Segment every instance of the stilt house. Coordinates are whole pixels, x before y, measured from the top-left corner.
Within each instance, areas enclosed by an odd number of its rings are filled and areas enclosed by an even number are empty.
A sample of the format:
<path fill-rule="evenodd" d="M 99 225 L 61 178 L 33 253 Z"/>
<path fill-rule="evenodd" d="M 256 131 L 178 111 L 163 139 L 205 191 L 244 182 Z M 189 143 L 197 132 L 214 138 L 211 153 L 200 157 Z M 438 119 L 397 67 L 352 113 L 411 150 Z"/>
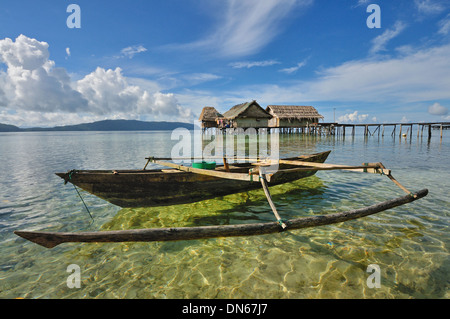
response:
<path fill-rule="evenodd" d="M 266 112 L 270 114 L 271 118 L 268 126 L 272 128 L 279 128 L 300 127 L 313 124 L 319 122 L 319 120 L 324 118 L 314 107 L 310 106 L 282 105 L 270 105 L 266 107 Z"/>
<path fill-rule="evenodd" d="M 223 128 L 227 127 L 236 128 L 267 128 L 269 124 L 269 120 L 273 117 L 265 110 L 254 100 L 253 101 L 240 104 L 234 106 L 228 111 L 223 114 Z"/>
<path fill-rule="evenodd" d="M 218 112 L 214 107 L 212 107 L 206 106 L 208 107 L 204 107 L 199 118 L 199 121 L 201 121 L 201 125 L 202 129 L 204 129 L 218 127 L 218 119 L 223 117 L 223 115 Z"/>

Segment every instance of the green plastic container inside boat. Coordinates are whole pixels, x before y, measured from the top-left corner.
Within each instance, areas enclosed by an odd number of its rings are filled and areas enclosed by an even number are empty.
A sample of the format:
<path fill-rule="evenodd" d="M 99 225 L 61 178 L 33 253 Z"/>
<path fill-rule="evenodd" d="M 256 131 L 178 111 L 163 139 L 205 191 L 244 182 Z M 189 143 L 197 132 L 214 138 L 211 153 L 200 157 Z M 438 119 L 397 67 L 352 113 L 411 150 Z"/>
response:
<path fill-rule="evenodd" d="M 193 168 L 205 169 L 214 170 L 216 166 L 216 162 L 209 162 L 203 161 L 201 162 L 194 162 L 192 165 Z"/>

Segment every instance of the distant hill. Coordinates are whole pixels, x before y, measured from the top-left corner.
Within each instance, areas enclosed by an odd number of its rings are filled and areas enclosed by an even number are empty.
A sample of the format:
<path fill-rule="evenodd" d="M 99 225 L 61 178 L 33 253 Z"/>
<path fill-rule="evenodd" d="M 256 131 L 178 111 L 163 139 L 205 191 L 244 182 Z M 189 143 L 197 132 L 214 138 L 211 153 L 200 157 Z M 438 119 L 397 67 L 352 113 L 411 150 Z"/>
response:
<path fill-rule="evenodd" d="M 58 126 L 50 128 L 42 128 L 38 127 L 32 128 L 25 128 L 23 129 L 12 125 L 0 124 L 0 132 L 16 132 L 23 131 L 21 132 L 32 131 L 147 131 L 170 130 L 178 128 L 185 128 L 191 130 L 195 129 L 193 124 L 178 122 L 149 122 L 133 120 L 104 120 L 91 123 L 85 123 L 76 125 Z"/>
<path fill-rule="evenodd" d="M 0 123 L 0 132 L 17 132 L 22 130 L 18 127 L 13 125 L 4 124 Z"/>

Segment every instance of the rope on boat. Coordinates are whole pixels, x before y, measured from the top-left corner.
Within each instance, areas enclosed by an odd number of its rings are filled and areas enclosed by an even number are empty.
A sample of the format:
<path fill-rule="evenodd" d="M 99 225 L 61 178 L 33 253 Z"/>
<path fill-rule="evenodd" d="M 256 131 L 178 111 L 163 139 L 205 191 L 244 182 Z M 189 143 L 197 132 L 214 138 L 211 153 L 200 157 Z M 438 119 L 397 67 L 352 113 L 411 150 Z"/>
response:
<path fill-rule="evenodd" d="M 73 186 L 81 200 L 84 205 L 85 208 L 89 215 L 92 220 L 93 223 L 94 221 L 94 219 L 90 211 L 80 193 L 77 188 L 75 184 L 72 183 Z M 74 170 L 72 170 L 67 173 L 68 177 L 67 181 L 65 178 L 65 184 L 72 179 L 72 175 L 76 173 L 78 171 Z"/>

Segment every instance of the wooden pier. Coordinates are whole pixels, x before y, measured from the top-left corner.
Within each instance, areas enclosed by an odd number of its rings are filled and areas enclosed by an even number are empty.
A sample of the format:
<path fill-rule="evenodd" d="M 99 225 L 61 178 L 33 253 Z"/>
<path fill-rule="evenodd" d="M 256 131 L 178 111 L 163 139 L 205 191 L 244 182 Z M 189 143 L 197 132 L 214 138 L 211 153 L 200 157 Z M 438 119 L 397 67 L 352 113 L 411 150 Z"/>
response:
<path fill-rule="evenodd" d="M 342 136 L 344 137 L 348 135 L 355 136 L 357 128 L 364 128 L 363 135 L 368 136 L 380 135 L 384 137 L 386 133 L 394 137 L 412 138 L 415 130 L 418 138 L 424 136 L 424 130 L 428 139 L 431 138 L 433 130 L 439 130 L 440 138 L 442 139 L 444 129 L 450 129 L 450 122 L 434 122 L 412 123 L 408 123 L 356 124 L 346 124 L 334 122 L 335 123 L 318 123 L 308 124 L 304 126 L 292 127 L 265 127 L 255 128 L 256 133 L 262 132 L 270 134 L 270 133 L 289 134 L 300 134 L 326 136 L 331 135 Z M 222 128 L 213 128 L 218 132 L 222 133 L 226 129 Z M 244 130 L 246 130 L 237 128 L 235 133 L 238 133 Z"/>
<path fill-rule="evenodd" d="M 372 124 L 335 124 L 336 130 L 335 134 L 339 135 L 346 136 L 346 129 L 349 128 L 351 129 L 351 135 L 354 136 L 357 127 L 364 127 L 364 136 L 372 136 L 376 133 L 380 136 L 384 136 L 386 127 L 392 127 L 391 136 L 395 137 L 397 133 L 399 137 L 409 137 L 411 139 L 413 135 L 414 127 L 417 126 L 417 137 L 423 137 L 424 133 L 424 129 L 427 128 L 427 137 L 431 138 L 433 128 L 434 130 L 438 129 L 440 132 L 440 138 L 444 137 L 443 136 L 443 129 L 447 129 L 450 128 L 450 122 L 424 122 L 420 123 L 394 123 Z"/>
<path fill-rule="evenodd" d="M 386 126 L 391 128 L 391 136 L 396 137 L 397 133 L 399 137 L 412 139 L 414 128 L 417 125 L 417 137 L 423 137 L 425 128 L 426 128 L 428 140 L 432 135 L 432 130 L 440 129 L 440 137 L 442 140 L 443 134 L 443 129 L 450 129 L 450 122 L 383 123 L 361 124 L 352 124 L 332 122 L 319 122 L 324 119 L 313 106 L 295 105 L 268 105 L 265 110 L 254 100 L 252 101 L 239 104 L 234 106 L 222 115 L 213 107 L 204 107 L 200 116 L 201 128 L 204 133 L 212 129 L 217 133 L 238 134 L 245 133 L 249 128 L 255 134 L 275 133 L 284 134 L 300 134 L 324 136 L 333 135 L 344 136 L 348 133 L 355 137 L 357 127 L 363 127 L 365 137 L 374 135 L 385 136 Z"/>

